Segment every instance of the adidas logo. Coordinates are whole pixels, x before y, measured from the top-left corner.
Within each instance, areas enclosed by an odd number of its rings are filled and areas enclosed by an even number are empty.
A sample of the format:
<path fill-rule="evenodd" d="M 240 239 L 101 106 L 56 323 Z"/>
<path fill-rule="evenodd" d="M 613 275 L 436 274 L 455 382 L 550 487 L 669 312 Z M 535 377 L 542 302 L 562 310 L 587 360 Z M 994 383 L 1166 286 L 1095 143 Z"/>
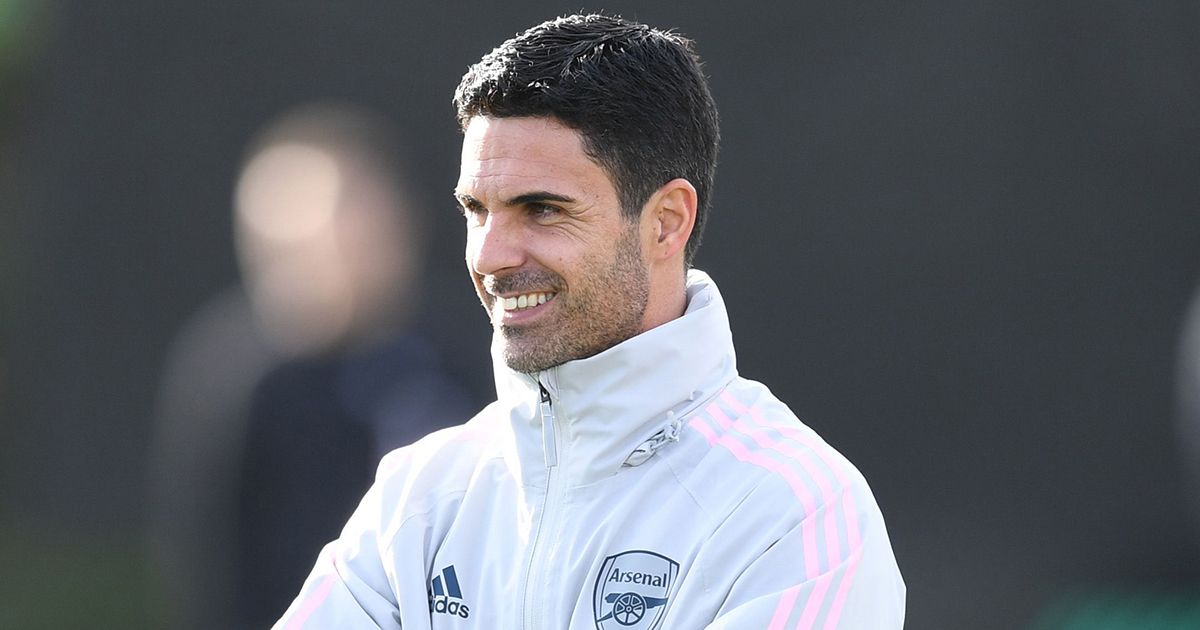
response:
<path fill-rule="evenodd" d="M 469 617 L 470 613 L 469 607 L 462 602 L 463 597 L 454 566 L 450 565 L 443 569 L 440 574 L 431 579 L 429 594 L 430 614 L 447 614 L 465 619 Z"/>

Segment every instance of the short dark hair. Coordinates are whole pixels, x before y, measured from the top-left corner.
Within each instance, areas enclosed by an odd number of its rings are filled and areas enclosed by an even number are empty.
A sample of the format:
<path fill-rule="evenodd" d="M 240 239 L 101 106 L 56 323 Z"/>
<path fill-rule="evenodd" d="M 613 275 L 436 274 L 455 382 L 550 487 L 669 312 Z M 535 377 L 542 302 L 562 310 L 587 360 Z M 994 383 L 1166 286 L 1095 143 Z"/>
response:
<path fill-rule="evenodd" d="M 710 204 L 719 142 L 718 114 L 692 42 L 682 36 L 608 15 L 569 15 L 537 25 L 501 44 L 468 69 L 453 96 L 460 126 L 464 131 L 472 117 L 551 117 L 580 133 L 587 153 L 610 175 L 626 217 L 636 218 L 647 199 L 668 180 L 683 177 L 693 184 L 698 194 L 698 211 L 693 231 L 685 250 L 686 263 L 690 265 L 700 241 Z"/>

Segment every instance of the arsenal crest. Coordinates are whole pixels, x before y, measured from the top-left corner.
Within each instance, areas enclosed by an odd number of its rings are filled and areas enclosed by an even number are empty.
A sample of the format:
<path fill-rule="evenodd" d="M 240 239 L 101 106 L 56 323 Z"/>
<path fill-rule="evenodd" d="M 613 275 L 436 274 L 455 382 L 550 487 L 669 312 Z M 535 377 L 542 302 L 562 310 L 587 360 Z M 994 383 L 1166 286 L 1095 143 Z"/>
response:
<path fill-rule="evenodd" d="M 634 550 L 607 557 L 598 574 L 594 590 L 594 616 L 597 630 L 654 630 L 659 628 L 666 610 L 671 589 L 678 575 L 679 565 L 675 561 L 654 552 Z"/>

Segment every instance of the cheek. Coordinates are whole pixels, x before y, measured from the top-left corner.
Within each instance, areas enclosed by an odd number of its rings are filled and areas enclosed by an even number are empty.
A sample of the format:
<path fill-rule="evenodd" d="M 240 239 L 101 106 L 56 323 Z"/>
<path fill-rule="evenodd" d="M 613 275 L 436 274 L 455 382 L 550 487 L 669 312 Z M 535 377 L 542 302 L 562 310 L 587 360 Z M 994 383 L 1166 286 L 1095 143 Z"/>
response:
<path fill-rule="evenodd" d="M 572 268 L 578 265 L 576 262 L 578 259 L 563 251 L 549 251 L 538 257 L 540 260 L 544 261 L 545 266 L 558 273 L 569 273 Z"/>

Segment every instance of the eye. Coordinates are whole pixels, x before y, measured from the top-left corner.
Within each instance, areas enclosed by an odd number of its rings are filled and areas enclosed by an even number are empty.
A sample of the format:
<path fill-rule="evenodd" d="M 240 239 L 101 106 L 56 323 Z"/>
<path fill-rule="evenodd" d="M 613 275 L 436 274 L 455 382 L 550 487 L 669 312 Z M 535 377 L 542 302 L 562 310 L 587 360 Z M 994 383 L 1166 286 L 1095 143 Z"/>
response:
<path fill-rule="evenodd" d="M 545 203 L 538 202 L 534 202 L 527 205 L 530 214 L 537 218 L 549 218 L 558 214 L 562 211 L 559 207 Z"/>
<path fill-rule="evenodd" d="M 466 219 L 468 223 L 481 223 L 483 218 L 486 214 L 487 210 L 481 206 L 473 204 L 465 205 L 459 203 L 455 205 L 456 211 Z"/>

